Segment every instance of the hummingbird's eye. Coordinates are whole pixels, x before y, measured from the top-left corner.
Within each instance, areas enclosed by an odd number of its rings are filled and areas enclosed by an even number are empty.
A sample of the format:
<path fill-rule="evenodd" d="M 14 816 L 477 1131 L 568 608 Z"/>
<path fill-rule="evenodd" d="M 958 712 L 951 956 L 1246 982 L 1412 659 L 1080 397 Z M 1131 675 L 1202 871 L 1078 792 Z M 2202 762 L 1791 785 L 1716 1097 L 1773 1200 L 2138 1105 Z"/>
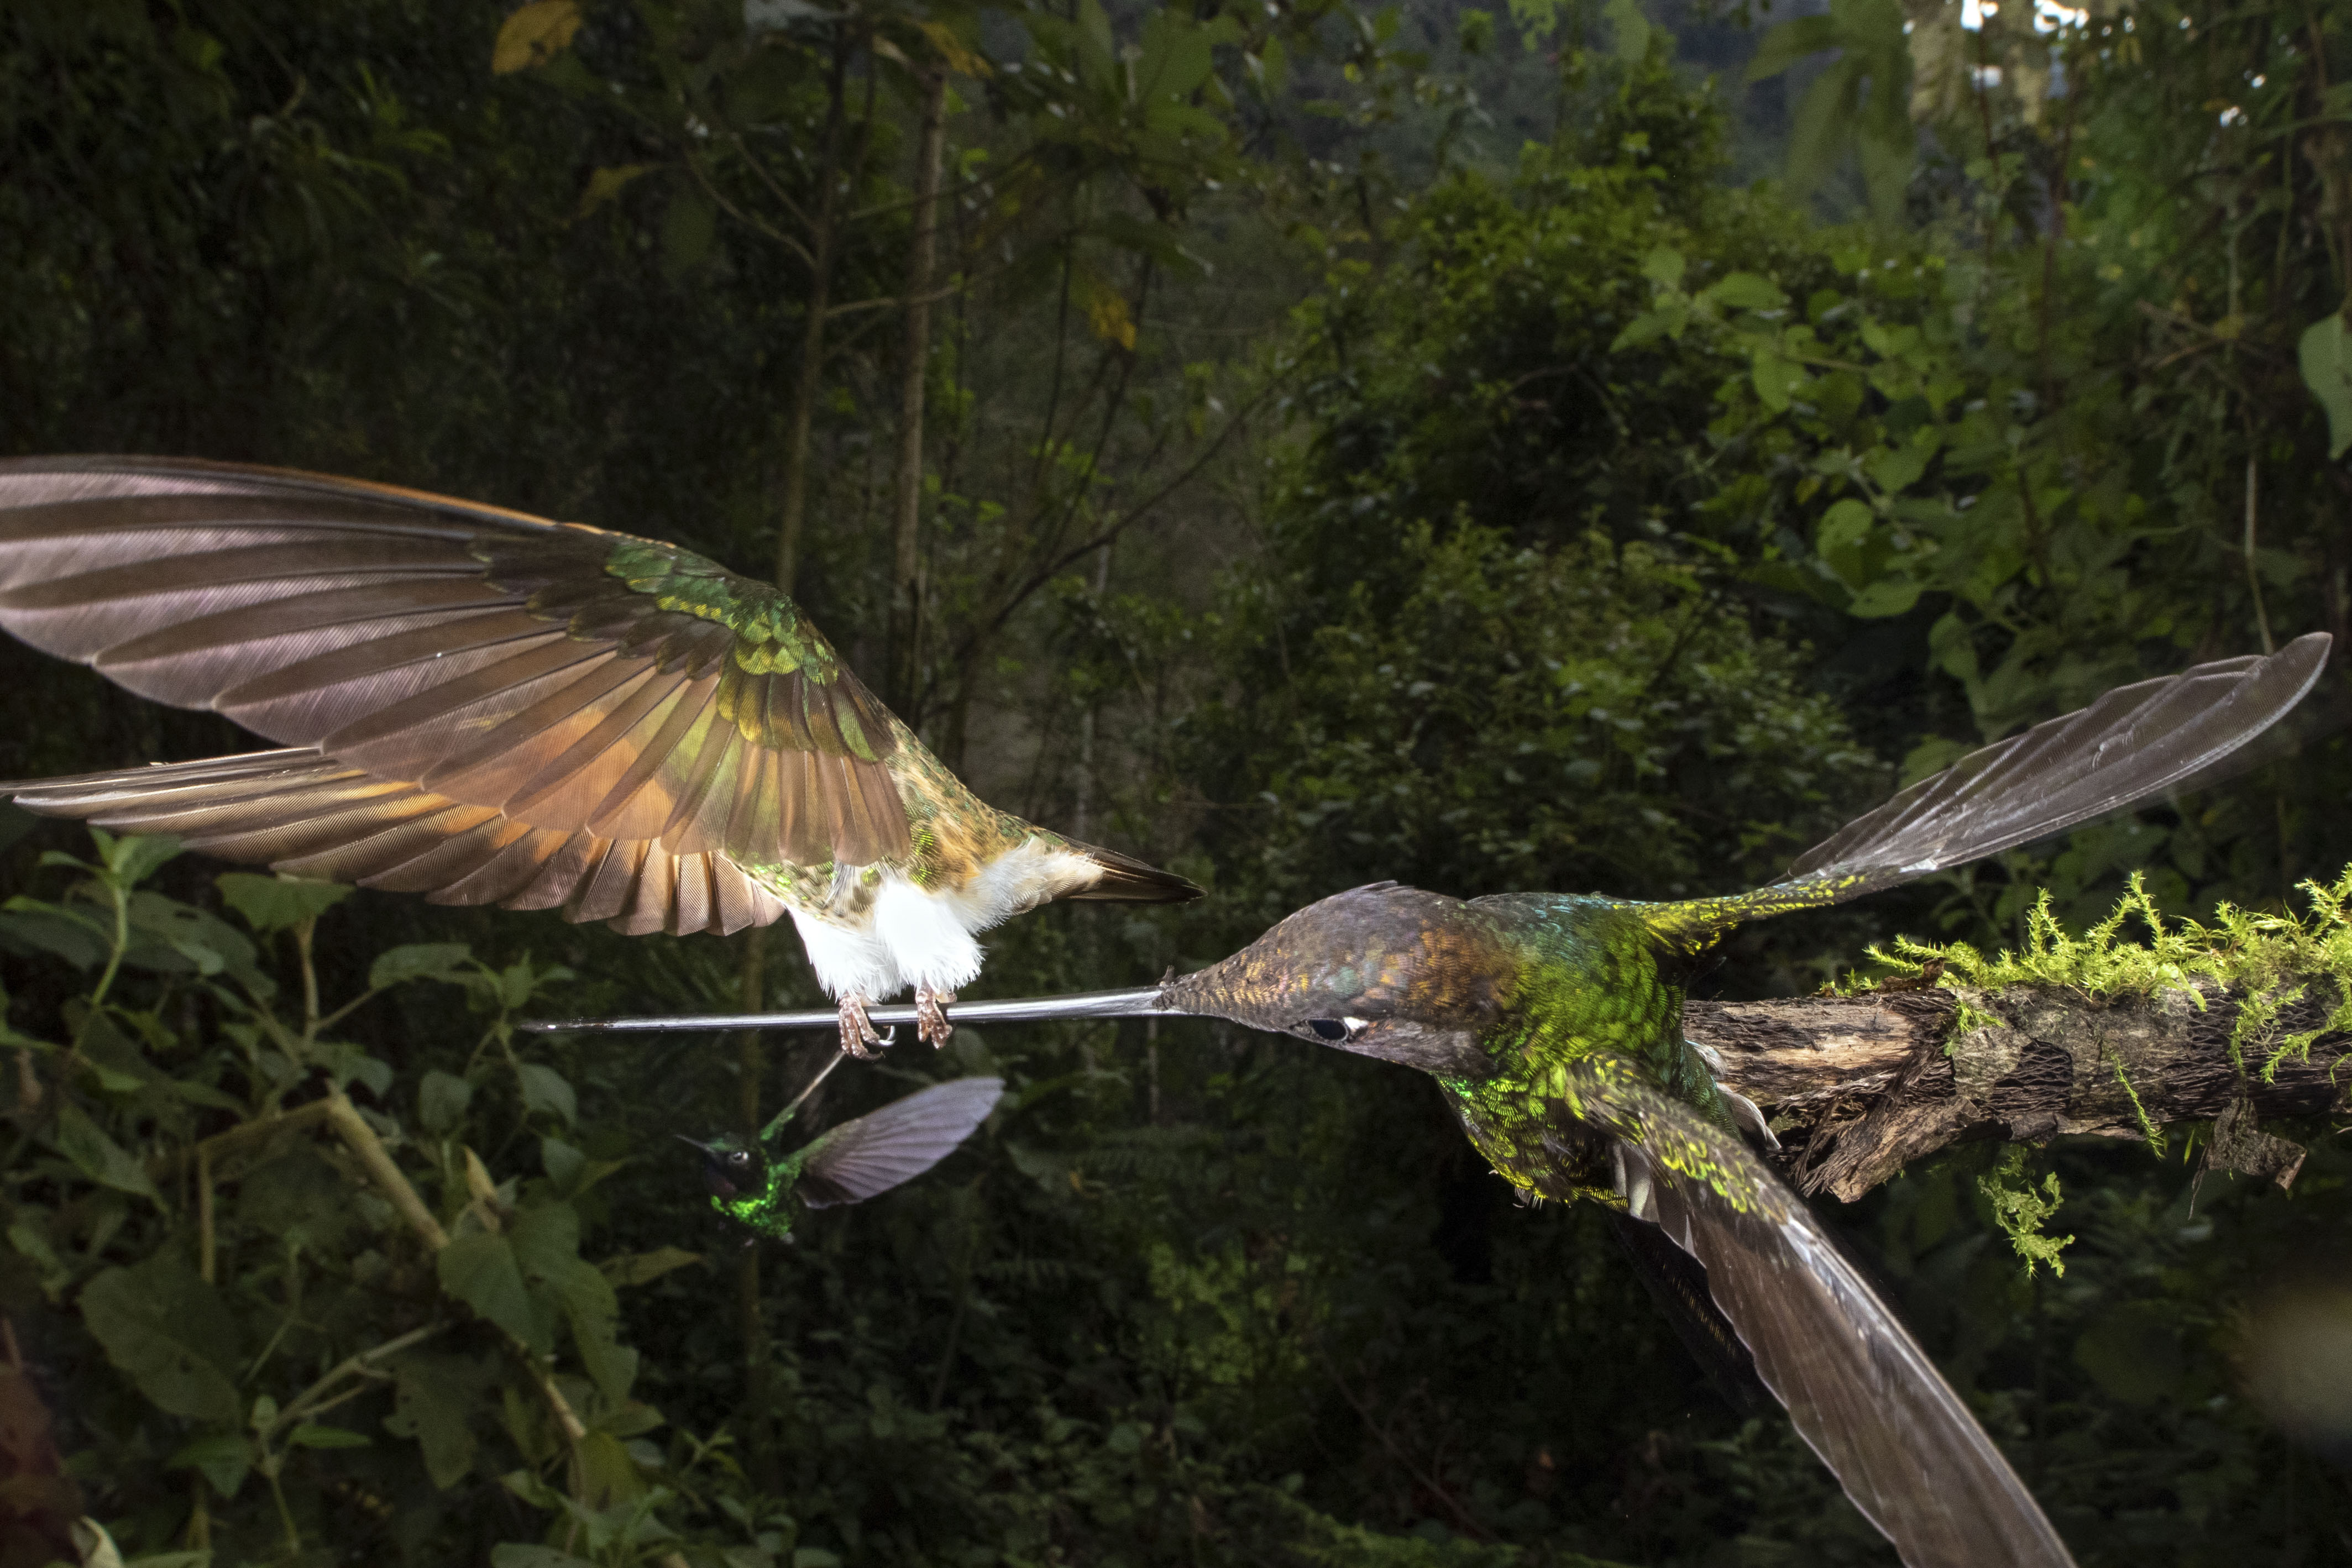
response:
<path fill-rule="evenodd" d="M 727 1162 L 731 1166 L 740 1167 L 749 1166 L 750 1160 L 749 1151 L 737 1150 L 730 1153 Z"/>
<path fill-rule="evenodd" d="M 1338 1043 L 1351 1040 L 1362 1032 L 1367 1026 L 1363 1019 L 1353 1018 L 1337 1019 L 1322 1019 L 1307 1020 L 1303 1027 L 1316 1038 L 1326 1042 Z"/>

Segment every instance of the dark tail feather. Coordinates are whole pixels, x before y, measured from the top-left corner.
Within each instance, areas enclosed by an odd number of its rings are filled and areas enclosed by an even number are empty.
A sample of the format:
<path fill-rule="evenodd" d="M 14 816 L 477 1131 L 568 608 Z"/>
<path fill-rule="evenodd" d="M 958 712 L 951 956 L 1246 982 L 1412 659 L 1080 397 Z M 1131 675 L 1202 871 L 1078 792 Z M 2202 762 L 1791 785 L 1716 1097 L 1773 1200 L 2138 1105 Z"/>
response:
<path fill-rule="evenodd" d="M 1203 890 L 1187 879 L 1119 852 L 1073 841 L 1068 847 L 1101 868 L 1102 876 L 1089 888 L 1065 895 L 1074 900 L 1162 904 L 1188 902 L 1202 896 Z"/>
<path fill-rule="evenodd" d="M 1718 1396 L 1740 1417 L 1760 1416 L 1775 1408 L 1775 1402 L 1759 1376 L 1752 1354 L 1711 1296 L 1705 1269 L 1692 1256 L 1669 1239 L 1656 1225 L 1612 1211 L 1612 1232 L 1642 1283 Z"/>
<path fill-rule="evenodd" d="M 1781 880 L 1748 894 L 1658 906 L 1653 922 L 1668 939 L 1702 944 L 1728 925 L 1788 911 L 1837 904 L 2042 839 L 2193 779 L 2211 780 L 2224 762 L 2297 706 L 2319 677 L 2330 652 L 2329 635 L 2315 632 L 2272 654 L 2224 660 L 2110 691 L 2086 707 L 1979 749 L 1856 820 L 1799 858 Z"/>

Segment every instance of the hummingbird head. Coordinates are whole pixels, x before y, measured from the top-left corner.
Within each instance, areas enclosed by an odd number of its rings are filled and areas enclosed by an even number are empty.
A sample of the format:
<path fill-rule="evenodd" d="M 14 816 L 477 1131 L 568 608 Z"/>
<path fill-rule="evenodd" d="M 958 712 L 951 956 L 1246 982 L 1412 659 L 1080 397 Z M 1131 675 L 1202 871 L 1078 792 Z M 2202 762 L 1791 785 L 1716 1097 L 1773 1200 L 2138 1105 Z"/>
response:
<path fill-rule="evenodd" d="M 735 1134 L 723 1134 L 707 1143 L 683 1137 L 678 1139 L 704 1154 L 704 1178 L 711 1197 L 723 1201 L 762 1187 L 767 1161 L 750 1141 Z"/>
<path fill-rule="evenodd" d="M 1485 1077 L 1494 1069 L 1480 1039 L 1495 1021 L 1516 979 L 1517 963 L 1490 927 L 1458 899 L 1382 882 L 1335 895 L 1289 915 L 1244 951 L 1161 988 L 1161 1002 L 1182 1011 L 1212 1016 L 1446 1075 Z"/>

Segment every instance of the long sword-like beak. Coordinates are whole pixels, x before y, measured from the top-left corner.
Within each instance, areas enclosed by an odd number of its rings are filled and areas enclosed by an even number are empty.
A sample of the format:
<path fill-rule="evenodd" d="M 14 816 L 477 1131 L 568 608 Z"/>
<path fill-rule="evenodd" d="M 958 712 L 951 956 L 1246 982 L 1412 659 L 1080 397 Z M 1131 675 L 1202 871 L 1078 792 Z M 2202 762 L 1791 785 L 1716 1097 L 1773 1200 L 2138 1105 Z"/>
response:
<path fill-rule="evenodd" d="M 1161 987 L 1129 989 L 952 1004 L 948 1009 L 950 1020 L 958 1025 L 1135 1017 L 1192 1016 L 1163 1003 Z M 710 1030 L 836 1030 L 841 1019 L 837 1009 L 823 1009 L 775 1013 L 532 1021 L 516 1026 L 525 1032 L 614 1033 Z M 917 1009 L 909 1004 L 868 1008 L 867 1016 L 877 1026 L 917 1022 Z"/>

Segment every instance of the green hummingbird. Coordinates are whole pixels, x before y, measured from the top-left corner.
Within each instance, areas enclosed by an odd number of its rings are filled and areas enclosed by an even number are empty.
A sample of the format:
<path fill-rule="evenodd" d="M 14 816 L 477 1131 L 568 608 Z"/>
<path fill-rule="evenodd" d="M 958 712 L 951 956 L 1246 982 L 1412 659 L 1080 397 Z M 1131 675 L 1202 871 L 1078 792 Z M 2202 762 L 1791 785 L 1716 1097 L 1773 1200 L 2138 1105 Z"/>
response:
<path fill-rule="evenodd" d="M 1732 896 L 1658 904 L 1528 892 L 1463 900 L 1384 882 L 1335 895 L 1288 916 L 1243 952 L 1146 993 L 1104 995 L 1100 1011 L 1206 1014 L 1417 1068 L 1434 1077 L 1473 1143 L 1499 1174 L 1531 1199 L 1594 1200 L 1651 1225 L 1705 1268 L 1706 1288 L 1795 1427 L 1912 1568 L 2057 1567 L 2072 1559 L 2033 1499 L 1925 1353 L 1801 1201 L 1744 1142 L 1740 1130 L 1771 1140 L 1756 1106 L 1721 1087 L 1680 1026 L 1685 985 L 1723 933 L 1744 920 L 1834 904 L 2030 841 L 2178 783 L 2219 761 L 2293 708 L 2320 674 L 2330 640 L 2315 632 L 2269 656 L 2229 660 L 2111 692 L 2088 707 L 1978 751 L 1843 828 L 1768 887 Z"/>
<path fill-rule="evenodd" d="M 912 986 L 919 1036 L 938 1045 L 950 1031 L 943 1009 L 982 966 L 975 934 L 1055 898 L 1169 903 L 1199 894 L 1186 879 L 1033 825 L 980 801 L 856 677 L 786 594 L 670 544 L 399 488 L 268 468 L 157 458 L 75 457 L 0 462 L 0 629 L 162 702 L 221 713 L 284 748 L 0 787 L 23 808 L 129 831 L 173 835 L 204 852 L 295 873 L 425 894 L 434 902 L 560 911 L 630 933 L 730 932 L 792 916 L 852 1052 L 882 1044 L 866 1005 Z"/>
<path fill-rule="evenodd" d="M 954 1151 L 989 1114 L 1003 1093 L 1003 1080 L 992 1077 L 970 1077 L 936 1084 L 827 1131 L 787 1155 L 772 1146 L 801 1102 L 792 1103 L 752 1139 L 729 1134 L 705 1142 L 680 1138 L 705 1155 L 704 1173 L 713 1209 L 760 1236 L 789 1243 L 799 1212 L 863 1201 L 920 1176 Z"/>

